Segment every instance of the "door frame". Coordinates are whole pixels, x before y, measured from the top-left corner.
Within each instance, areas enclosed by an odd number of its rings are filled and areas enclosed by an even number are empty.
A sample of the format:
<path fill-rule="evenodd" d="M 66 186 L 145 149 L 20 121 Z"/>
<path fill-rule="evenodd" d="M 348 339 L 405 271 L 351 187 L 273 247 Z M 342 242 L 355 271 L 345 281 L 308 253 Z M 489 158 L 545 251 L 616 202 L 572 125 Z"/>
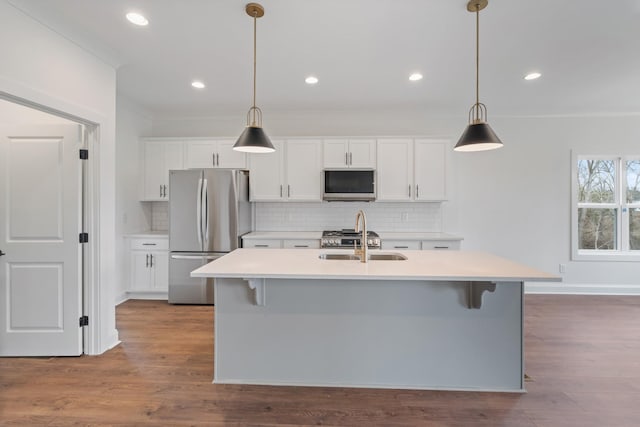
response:
<path fill-rule="evenodd" d="M 101 270 L 100 259 L 100 177 L 100 142 L 106 140 L 105 130 L 108 119 L 103 115 L 56 98 L 23 85 L 0 78 L 0 99 L 24 106 L 70 120 L 84 126 L 83 136 L 85 148 L 89 148 L 89 157 L 84 168 L 82 186 L 84 231 L 89 233 L 89 241 L 82 249 L 82 263 L 81 288 L 83 304 L 83 315 L 89 316 L 89 324 L 83 330 L 83 354 L 98 355 L 120 343 L 116 329 L 113 333 L 108 329 L 110 312 L 105 295 L 109 295 L 107 287 L 103 285 L 102 277 L 107 275 Z M 7 87 L 12 93 L 4 91 Z"/>

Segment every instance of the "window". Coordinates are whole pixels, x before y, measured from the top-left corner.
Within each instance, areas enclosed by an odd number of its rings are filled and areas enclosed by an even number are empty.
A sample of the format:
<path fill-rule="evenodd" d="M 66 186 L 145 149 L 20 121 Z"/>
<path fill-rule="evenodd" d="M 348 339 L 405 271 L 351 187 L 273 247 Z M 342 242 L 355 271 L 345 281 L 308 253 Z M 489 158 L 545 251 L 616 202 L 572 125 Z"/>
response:
<path fill-rule="evenodd" d="M 572 213 L 572 231 L 573 259 L 632 260 L 640 260 L 640 156 L 625 157 L 615 156 L 596 156 L 574 155 L 572 170 L 572 190 L 573 194 Z"/>

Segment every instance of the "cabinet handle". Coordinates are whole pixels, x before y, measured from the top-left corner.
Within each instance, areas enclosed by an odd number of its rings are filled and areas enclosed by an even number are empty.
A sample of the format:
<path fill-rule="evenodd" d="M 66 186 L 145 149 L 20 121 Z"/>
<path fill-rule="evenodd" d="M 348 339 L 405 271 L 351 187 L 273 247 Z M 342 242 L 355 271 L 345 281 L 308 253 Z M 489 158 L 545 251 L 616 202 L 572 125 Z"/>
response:
<path fill-rule="evenodd" d="M 216 156 L 216 166 L 220 167 L 219 166 L 219 153 L 217 153 Z"/>
<path fill-rule="evenodd" d="M 408 246 L 394 246 L 395 249 L 408 249 Z"/>
<path fill-rule="evenodd" d="M 420 198 L 419 197 L 419 185 L 416 185 L 416 199 Z"/>
<path fill-rule="evenodd" d="M 290 185 L 287 185 L 287 197 L 290 197 L 291 196 Z"/>
<path fill-rule="evenodd" d="M 349 166 L 348 165 L 348 152 L 345 152 L 345 165 Z"/>
<path fill-rule="evenodd" d="M 411 185 L 409 185 L 408 188 L 408 196 L 411 197 Z"/>
<path fill-rule="evenodd" d="M 216 163 L 216 154 L 214 153 L 212 153 L 212 166 L 215 167 Z"/>
<path fill-rule="evenodd" d="M 449 247 L 447 246 L 435 246 L 434 249 L 449 249 Z"/>
<path fill-rule="evenodd" d="M 294 245 L 295 248 L 307 248 L 310 246 L 306 245 Z"/>
<path fill-rule="evenodd" d="M 146 246 L 156 246 L 156 243 L 144 243 L 141 245 Z"/>
<path fill-rule="evenodd" d="M 163 196 L 166 197 L 167 197 L 167 185 L 164 185 L 163 188 Z"/>
<path fill-rule="evenodd" d="M 159 187 L 159 197 L 162 198 L 162 191 L 163 187 L 161 184 Z"/>
<path fill-rule="evenodd" d="M 257 244 L 255 245 L 254 246 L 254 247 L 259 248 L 267 248 L 270 246 L 266 244 Z"/>
<path fill-rule="evenodd" d="M 280 185 L 280 195 L 281 199 L 283 195 L 283 187 L 284 186 Z"/>
<path fill-rule="evenodd" d="M 349 155 L 349 165 L 352 165 L 352 152 L 350 152 Z"/>
<path fill-rule="evenodd" d="M 153 254 L 150 254 L 150 266 L 152 269 L 154 261 L 154 257 Z"/>
<path fill-rule="evenodd" d="M 146 266 L 148 269 L 149 265 L 149 254 L 146 254 Z"/>

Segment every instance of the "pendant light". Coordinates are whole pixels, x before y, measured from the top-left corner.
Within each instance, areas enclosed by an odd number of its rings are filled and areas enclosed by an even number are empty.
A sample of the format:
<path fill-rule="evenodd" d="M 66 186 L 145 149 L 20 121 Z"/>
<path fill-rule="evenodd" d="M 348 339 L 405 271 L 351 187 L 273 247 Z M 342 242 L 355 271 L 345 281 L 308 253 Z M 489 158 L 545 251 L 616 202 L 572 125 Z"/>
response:
<path fill-rule="evenodd" d="M 479 11 L 485 8 L 488 4 L 488 0 L 470 0 L 467 5 L 467 11 L 476 13 L 476 102 L 471 108 L 469 112 L 469 124 L 457 143 L 454 149 L 456 151 L 481 151 L 494 149 L 502 147 L 504 145 L 486 122 L 487 116 L 486 106 L 479 102 Z"/>
<path fill-rule="evenodd" d="M 262 111 L 256 105 L 256 23 L 258 18 L 264 16 L 264 9 L 260 4 L 254 3 L 248 3 L 245 8 L 246 13 L 253 18 L 254 24 L 254 45 L 253 68 L 253 105 L 249 110 L 247 114 L 247 126 L 232 148 L 237 151 L 253 153 L 267 153 L 274 152 L 275 148 L 262 128 Z"/>

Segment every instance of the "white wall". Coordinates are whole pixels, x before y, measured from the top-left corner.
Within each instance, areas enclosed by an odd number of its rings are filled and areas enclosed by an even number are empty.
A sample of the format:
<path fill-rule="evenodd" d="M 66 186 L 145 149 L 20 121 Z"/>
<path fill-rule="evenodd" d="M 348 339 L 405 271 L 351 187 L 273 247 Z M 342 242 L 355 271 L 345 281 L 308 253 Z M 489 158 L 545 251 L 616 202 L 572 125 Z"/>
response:
<path fill-rule="evenodd" d="M 140 195 L 139 186 L 143 177 L 141 169 L 141 153 L 138 141 L 141 136 L 150 135 L 152 123 L 150 114 L 122 96 L 118 94 L 116 112 L 116 163 L 117 167 L 116 180 L 116 238 L 115 243 L 117 256 L 116 261 L 117 281 L 115 285 L 114 295 L 116 304 L 126 298 L 127 272 L 125 266 L 128 250 L 124 235 L 151 229 L 151 204 L 139 202 Z"/>
<path fill-rule="evenodd" d="M 98 275 L 101 283 L 97 291 L 102 306 L 97 306 L 97 298 L 90 302 L 98 319 L 94 318 L 90 326 L 95 338 L 89 345 L 89 351 L 93 353 L 103 352 L 118 342 L 113 301 L 113 288 L 116 280 L 115 273 L 115 115 L 116 75 L 114 69 L 69 41 L 20 12 L 5 1 L 0 2 L 0 92 L 5 96 L 12 96 L 29 100 L 36 103 L 100 124 L 99 186 L 100 223 Z"/>
<path fill-rule="evenodd" d="M 452 167 L 450 200 L 442 205 L 442 230 L 464 236 L 463 249 L 489 251 L 558 275 L 560 262 L 567 265 L 562 284 L 553 284 L 551 290 L 586 292 L 599 292 L 608 287 L 615 293 L 624 288 L 631 293 L 640 293 L 640 262 L 595 262 L 570 260 L 570 153 L 572 149 L 582 153 L 640 154 L 640 116 L 615 116 L 536 118 L 491 118 L 490 124 L 506 145 L 500 150 L 477 153 L 452 153 Z M 278 113 L 265 111 L 264 122 L 267 134 L 280 136 L 405 135 L 445 136 L 456 142 L 466 125 L 466 112 L 455 118 L 438 116 L 425 111 L 317 112 L 292 112 Z M 243 117 L 212 117 L 195 119 L 155 118 L 153 125 L 153 136 L 228 136 L 239 135 L 244 125 Z"/>

